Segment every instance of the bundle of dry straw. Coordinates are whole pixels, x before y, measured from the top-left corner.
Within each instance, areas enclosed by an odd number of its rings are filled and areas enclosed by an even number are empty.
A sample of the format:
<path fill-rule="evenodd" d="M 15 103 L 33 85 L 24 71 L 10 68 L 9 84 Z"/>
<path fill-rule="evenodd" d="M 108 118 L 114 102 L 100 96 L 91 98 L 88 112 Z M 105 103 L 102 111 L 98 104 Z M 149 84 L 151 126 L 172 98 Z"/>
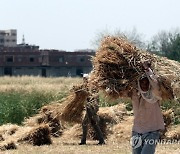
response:
<path fill-rule="evenodd" d="M 45 106 L 42 107 L 39 113 L 39 114 L 36 115 L 27 119 L 25 119 L 24 124 L 26 126 L 35 127 L 42 124 L 47 124 L 49 126 L 51 135 L 55 137 L 59 137 L 62 133 L 63 126 L 62 125 L 60 121 L 60 113 L 59 109 L 62 105 L 57 103 L 56 104 L 52 104 Z"/>
<path fill-rule="evenodd" d="M 33 127 L 30 129 L 31 130 L 22 135 L 23 136 L 19 138 L 17 142 L 24 142 L 24 141 L 28 143 L 33 144 L 35 146 L 37 145 L 38 146 L 46 144 L 48 144 L 48 145 L 52 143 L 51 137 L 50 134 L 50 130 L 49 126 L 45 124 L 42 124 L 36 127 Z"/>
<path fill-rule="evenodd" d="M 111 37 L 109 36 L 104 38 L 93 60 L 93 70 L 90 77 L 91 84 L 97 85 L 99 88 L 105 92 L 107 96 L 109 96 L 113 98 L 117 98 L 123 95 L 129 91 L 135 86 L 136 86 L 136 82 L 139 77 L 144 74 L 143 68 L 142 66 L 142 62 L 147 60 L 151 62 L 151 67 L 156 74 L 158 75 L 161 82 L 161 89 L 163 93 L 163 99 L 171 99 L 175 96 L 180 97 L 180 91 L 179 87 L 180 83 L 180 64 L 177 62 L 146 52 L 139 49 L 135 46 L 123 38 L 117 37 Z"/>
<path fill-rule="evenodd" d="M 82 121 L 82 116 L 83 112 L 82 112 L 84 108 L 84 103 L 86 100 L 89 94 L 87 88 L 82 84 L 80 85 L 74 86 L 71 91 L 71 94 L 67 97 L 63 103 L 63 104 L 67 104 L 64 108 L 61 115 L 61 120 L 68 122 L 76 122 L 78 123 Z"/>
<path fill-rule="evenodd" d="M 4 139 L 1 133 L 0 135 L 0 141 L 4 141 Z"/>
<path fill-rule="evenodd" d="M 19 126 L 15 124 L 13 124 L 7 123 L 9 124 L 5 124 L 1 126 L 0 127 L 0 136 L 3 135 L 10 136 L 8 135 L 13 135 L 19 128 Z"/>
<path fill-rule="evenodd" d="M 12 141 L 2 141 L 4 142 L 0 143 L 0 150 L 3 151 L 8 150 L 17 149 L 17 148 L 16 144 Z"/>

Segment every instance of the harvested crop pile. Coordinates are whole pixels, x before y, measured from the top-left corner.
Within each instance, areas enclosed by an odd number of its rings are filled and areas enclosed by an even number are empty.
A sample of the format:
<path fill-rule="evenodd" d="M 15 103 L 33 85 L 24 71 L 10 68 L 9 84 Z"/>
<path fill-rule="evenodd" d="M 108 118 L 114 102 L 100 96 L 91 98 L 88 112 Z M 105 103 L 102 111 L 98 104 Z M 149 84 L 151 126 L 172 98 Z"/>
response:
<path fill-rule="evenodd" d="M 31 117 L 24 122 L 25 126 L 29 126 L 33 127 L 44 123 L 45 124 L 46 124 L 50 127 L 50 131 L 51 135 L 55 137 L 59 137 L 62 133 L 62 131 L 63 127 L 60 121 L 60 109 L 62 106 L 62 104 L 56 103 L 54 104 L 52 104 L 42 107 L 39 113 L 35 116 Z"/>
<path fill-rule="evenodd" d="M 170 128 L 169 129 L 166 133 L 165 136 L 166 139 L 173 140 L 180 140 L 180 125 L 175 125 Z"/>
<path fill-rule="evenodd" d="M 100 108 L 98 112 L 99 120 L 99 125 L 105 139 L 110 134 L 112 134 L 112 126 L 116 124 L 117 124 L 123 120 L 123 116 L 126 114 L 125 107 L 123 104 L 119 104 L 111 107 L 106 107 Z M 94 130 L 90 124 L 89 128 L 90 127 L 88 134 L 89 138 L 96 140 L 98 139 L 96 132 Z"/>
<path fill-rule="evenodd" d="M 107 124 L 116 124 L 120 122 L 121 122 L 121 119 L 122 121 L 124 115 L 125 115 L 127 111 L 126 112 L 125 105 L 123 104 L 117 104 L 119 105 L 115 105 L 110 107 L 103 107 L 99 108 L 98 114 L 102 120 L 103 118 L 104 120 Z"/>
<path fill-rule="evenodd" d="M 87 98 L 89 93 L 88 92 L 87 87 L 86 87 L 82 84 L 80 85 L 74 86 L 71 91 L 71 93 L 66 99 L 63 103 L 63 104 L 67 104 L 64 108 L 61 115 L 62 120 L 66 121 L 67 122 L 78 122 L 78 123 L 82 121 L 82 117 L 84 106 L 84 102 L 85 102 Z"/>
<path fill-rule="evenodd" d="M 40 125 L 42 123 L 48 124 L 50 128 L 51 135 L 55 136 L 56 137 L 60 136 L 62 133 L 62 127 L 60 121 L 60 113 L 56 111 L 57 110 L 51 108 L 48 106 L 44 106 L 41 110 L 41 112 L 40 112 L 43 116 L 41 120 L 40 122 L 39 120 Z"/>
<path fill-rule="evenodd" d="M 171 99 L 175 97 L 180 97 L 180 64 L 172 60 L 168 60 L 167 58 L 160 57 L 158 56 L 139 49 L 125 39 L 117 37 L 112 37 L 108 36 L 110 37 L 105 37 L 96 53 L 95 57 L 93 59 L 93 70 L 90 77 L 91 84 L 98 86 L 98 88 L 104 91 L 106 95 L 112 98 L 117 98 L 124 95 L 124 94 L 129 92 L 136 84 L 137 79 L 144 73 L 142 65 L 142 62 L 147 60 L 151 62 L 151 67 L 159 77 L 161 84 L 161 89 L 163 93 L 163 99 Z"/>
<path fill-rule="evenodd" d="M 82 129 L 81 124 L 76 124 L 74 125 L 65 131 L 64 130 L 63 134 L 61 138 L 64 140 L 67 140 L 80 139 L 82 135 Z"/>
<path fill-rule="evenodd" d="M 16 144 L 12 141 L 2 141 L 4 142 L 0 143 L 0 150 L 4 151 L 5 150 L 17 149 L 17 148 Z"/>
<path fill-rule="evenodd" d="M 104 138 L 107 138 L 108 135 L 112 133 L 112 129 L 113 125 L 115 125 L 121 121 L 122 121 L 124 115 L 126 114 L 125 107 L 123 104 L 119 104 L 111 107 L 104 107 L 99 109 L 99 112 L 98 110 L 100 128 L 104 136 Z M 72 127 L 64 132 L 62 136 L 62 138 L 67 139 L 80 139 L 82 135 L 82 126 L 79 124 L 77 124 Z M 97 140 L 97 136 L 94 130 L 89 123 L 88 128 L 89 126 L 87 137 L 89 139 Z"/>
<path fill-rule="evenodd" d="M 163 117 L 166 129 L 172 122 L 172 121 L 174 114 L 172 110 L 170 108 L 169 110 L 165 111 L 161 114 L 163 114 Z"/>
<path fill-rule="evenodd" d="M 0 134 L 3 135 L 7 135 L 5 136 L 12 135 L 19 129 L 19 126 L 14 124 L 4 124 L 6 125 L 2 125 L 0 128 Z"/>
<path fill-rule="evenodd" d="M 162 112 L 163 116 L 165 129 L 160 131 L 160 139 L 163 139 L 167 137 L 165 135 L 169 128 L 169 126 L 170 128 L 173 120 L 174 114 L 172 109 L 168 109 L 170 110 L 164 111 Z"/>
<path fill-rule="evenodd" d="M 2 135 L 0 133 L 0 141 L 4 141 L 4 139 Z"/>
<path fill-rule="evenodd" d="M 47 144 L 51 144 L 52 142 L 50 135 L 50 130 L 49 126 L 45 124 L 42 124 L 36 127 L 32 127 L 32 129 L 28 132 L 24 133 L 26 134 L 23 133 L 22 137 L 18 139 L 18 142 L 22 142 L 24 141 L 31 144 L 39 146 L 42 145 Z"/>
<path fill-rule="evenodd" d="M 125 116 L 123 121 L 113 126 L 112 129 L 113 134 L 110 136 L 109 140 L 112 142 L 124 142 L 124 140 L 128 140 L 129 141 L 131 137 L 132 128 L 133 122 L 133 116 Z"/>

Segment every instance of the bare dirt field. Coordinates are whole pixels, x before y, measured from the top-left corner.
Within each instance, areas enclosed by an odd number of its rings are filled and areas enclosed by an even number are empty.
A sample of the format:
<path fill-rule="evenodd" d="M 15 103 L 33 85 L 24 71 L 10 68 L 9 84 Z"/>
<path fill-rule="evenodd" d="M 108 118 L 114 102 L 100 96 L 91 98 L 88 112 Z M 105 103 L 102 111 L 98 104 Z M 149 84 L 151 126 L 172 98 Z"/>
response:
<path fill-rule="evenodd" d="M 79 145 L 78 146 L 79 140 L 63 140 L 59 138 L 55 138 L 57 139 L 53 139 L 53 144 L 48 146 L 38 146 L 26 145 L 24 144 L 19 146 L 17 150 L 13 150 L 1 152 L 1 153 L 8 154 L 130 154 L 131 152 L 131 147 L 128 141 L 125 141 L 121 143 L 107 141 L 106 145 L 101 145 L 103 146 L 95 145 L 98 143 L 95 141 L 89 141 L 88 140 L 87 145 Z M 170 154 L 168 153 L 175 154 L 180 154 L 180 148 L 179 144 L 169 144 L 165 145 L 158 145 L 157 147 L 156 154 Z"/>

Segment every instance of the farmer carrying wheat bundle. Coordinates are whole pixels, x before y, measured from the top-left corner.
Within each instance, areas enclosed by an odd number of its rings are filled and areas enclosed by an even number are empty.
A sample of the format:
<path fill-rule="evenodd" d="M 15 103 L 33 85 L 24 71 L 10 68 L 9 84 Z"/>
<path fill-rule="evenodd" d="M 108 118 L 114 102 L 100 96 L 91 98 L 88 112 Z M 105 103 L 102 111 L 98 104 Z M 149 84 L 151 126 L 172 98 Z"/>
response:
<path fill-rule="evenodd" d="M 101 145 L 105 143 L 104 141 L 103 134 L 100 128 L 99 123 L 100 120 L 98 115 L 97 114 L 97 113 L 99 109 L 99 97 L 98 93 L 99 91 L 96 86 L 90 85 L 89 82 L 89 78 L 88 74 L 84 74 L 83 81 L 83 83 L 79 85 L 75 86 L 73 86 L 71 93 L 63 103 L 66 104 L 67 102 L 67 104 L 64 108 L 61 114 L 61 120 L 65 122 L 77 123 L 81 122 L 82 123 L 82 127 L 83 133 L 81 140 L 80 145 L 82 145 L 86 144 L 86 138 L 88 130 L 88 124 L 92 124 L 91 125 L 93 128 L 99 141 L 99 143 L 97 144 Z M 86 113 L 84 118 L 82 121 L 83 111 L 85 106 L 86 110 Z"/>
<path fill-rule="evenodd" d="M 91 84 L 96 85 L 99 89 L 103 91 L 107 97 L 115 99 L 121 97 L 130 97 L 132 101 L 134 113 L 133 140 L 133 153 L 154 153 L 156 146 L 153 141 L 159 138 L 159 130 L 164 130 L 164 124 L 162 114 L 160 108 L 160 104 L 161 99 L 166 100 L 173 99 L 179 96 L 179 69 L 178 64 L 171 64 L 170 60 L 158 56 L 139 49 L 126 39 L 127 38 L 122 37 L 108 36 L 102 40 L 100 45 L 93 59 L 93 70 L 90 76 Z M 150 66 L 147 62 L 141 62 L 144 60 L 152 61 Z M 158 78 L 157 77 L 153 72 L 157 72 Z"/>
<path fill-rule="evenodd" d="M 88 74 L 84 74 L 83 78 L 84 86 L 88 89 L 90 94 L 89 95 L 87 98 L 86 105 L 86 113 L 82 123 L 82 127 L 83 133 L 81 140 L 80 145 L 86 144 L 86 138 L 88 130 L 88 124 L 90 123 L 95 131 L 99 141 L 99 145 L 105 144 L 102 132 L 99 125 L 99 115 L 98 117 L 97 113 L 99 109 L 99 99 L 98 92 L 97 88 L 88 87 Z"/>
<path fill-rule="evenodd" d="M 137 89 L 133 89 L 131 93 L 128 95 L 131 97 L 132 101 L 134 116 L 134 122 L 132 132 L 132 148 L 133 154 L 155 154 L 156 142 L 159 138 L 159 131 L 164 129 L 164 123 L 163 118 L 160 107 L 161 93 L 158 82 L 157 77 L 153 72 L 150 67 L 150 63 L 146 61 L 143 64 L 144 72 L 145 72 L 143 76 L 141 76 L 138 80 Z"/>

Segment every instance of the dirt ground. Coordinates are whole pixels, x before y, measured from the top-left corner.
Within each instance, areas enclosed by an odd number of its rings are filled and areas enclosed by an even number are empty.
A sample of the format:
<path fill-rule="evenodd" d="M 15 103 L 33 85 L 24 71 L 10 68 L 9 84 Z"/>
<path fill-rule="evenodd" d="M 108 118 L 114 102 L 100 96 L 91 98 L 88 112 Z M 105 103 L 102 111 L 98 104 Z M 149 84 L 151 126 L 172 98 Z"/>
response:
<path fill-rule="evenodd" d="M 101 146 L 97 145 L 97 141 L 89 141 L 88 140 L 87 145 L 78 145 L 79 141 L 80 140 L 66 140 L 59 138 L 55 138 L 53 139 L 53 143 L 52 145 L 44 146 L 34 146 L 25 144 L 19 145 L 17 150 L 10 150 L 2 152 L 0 153 L 7 154 L 130 154 L 131 152 L 131 147 L 128 141 L 125 141 L 121 143 L 107 141 L 106 144 Z M 158 145 L 156 150 L 156 154 L 170 154 L 168 153 L 175 154 L 180 154 L 180 148 L 179 144 L 171 144 L 167 145 Z"/>
<path fill-rule="evenodd" d="M 98 141 L 94 140 L 89 137 L 86 145 L 79 145 L 81 134 L 82 136 L 82 129 L 80 124 L 77 124 L 70 128 L 66 128 L 63 132 L 61 136 L 57 137 L 51 137 L 53 143 L 49 145 L 38 146 L 34 146 L 30 144 L 24 143 L 16 142 L 17 150 L 12 150 L 0 151 L 0 154 L 57 154 L 131 154 L 131 147 L 130 143 L 131 133 L 133 121 L 133 117 L 128 114 L 124 112 L 124 108 L 122 105 L 118 105 L 118 106 L 103 108 L 100 109 L 100 117 L 104 117 L 104 119 L 109 120 L 110 118 L 111 122 L 107 125 L 107 129 L 106 144 L 104 145 L 97 145 Z M 156 150 L 156 154 L 180 154 L 180 140 L 179 143 L 174 143 L 158 144 Z M 8 130 L 8 134 L 17 128 L 17 132 L 10 137 L 16 138 L 18 137 L 18 133 L 23 134 L 26 128 L 27 132 L 29 127 L 24 127 L 20 128 L 19 126 L 13 125 L 6 125 L 1 127 L 1 133 Z M 36 119 L 36 115 L 34 118 Z"/>

